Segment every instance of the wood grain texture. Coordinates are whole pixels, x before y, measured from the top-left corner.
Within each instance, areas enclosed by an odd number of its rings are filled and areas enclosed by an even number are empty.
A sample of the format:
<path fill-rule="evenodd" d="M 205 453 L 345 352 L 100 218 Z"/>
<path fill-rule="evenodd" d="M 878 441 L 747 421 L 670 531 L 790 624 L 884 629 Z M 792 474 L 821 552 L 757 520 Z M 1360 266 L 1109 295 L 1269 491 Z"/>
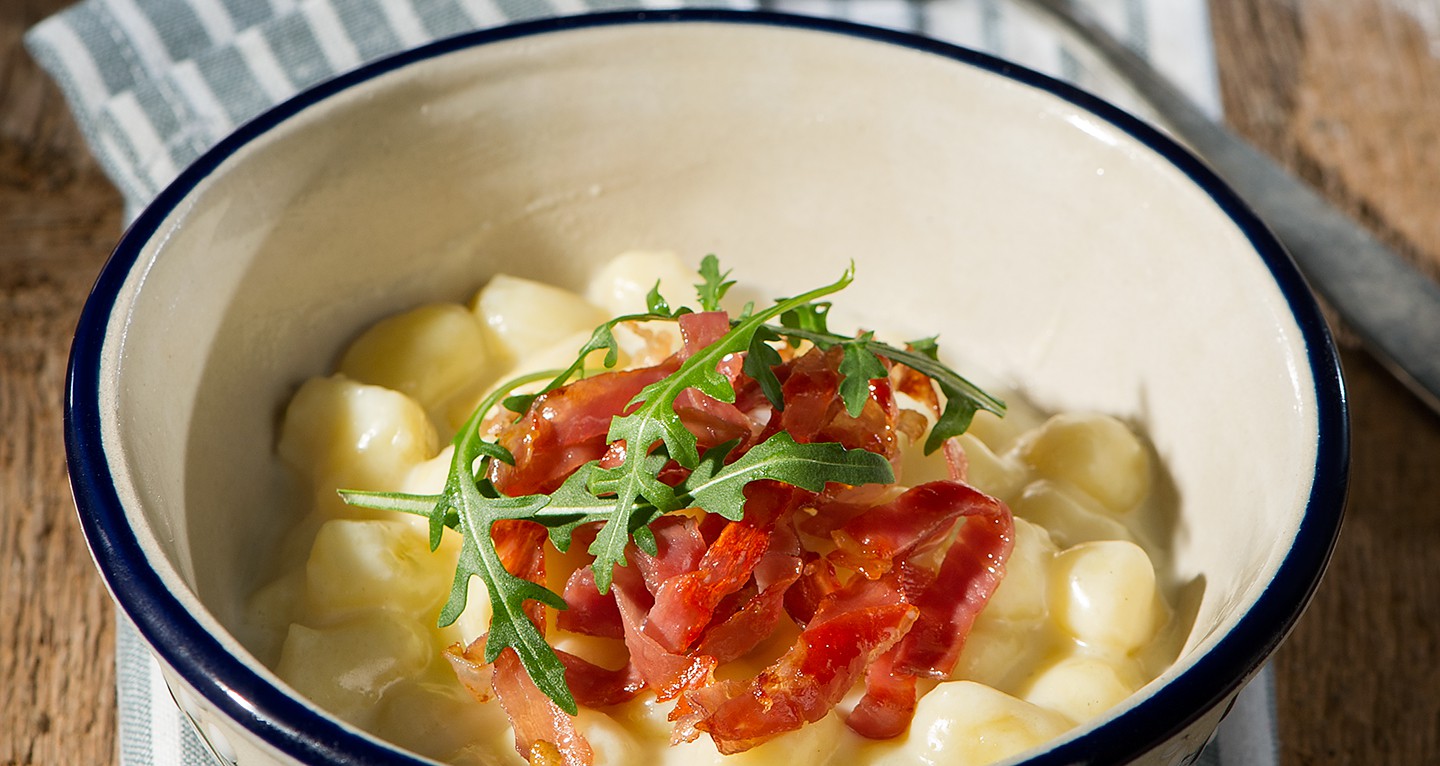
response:
<path fill-rule="evenodd" d="M 1313 605 L 1276 658 L 1283 764 L 1423 764 L 1440 760 L 1440 463 L 1440 417 L 1422 407 L 1341 332 L 1353 427 L 1351 488 L 1346 522 L 1329 571 Z M 1312 2 L 1210 0 L 1224 106 L 1232 126 L 1293 169 L 1429 274 L 1440 274 L 1440 56 L 1440 4 L 1431 0 L 1316 0 Z"/>
<path fill-rule="evenodd" d="M 63 3 L 0 3 L 0 764 L 105 764 L 115 760 L 115 723 L 112 607 L 80 534 L 66 479 L 61 422 L 62 397 L 69 336 L 88 288 L 119 230 L 119 199 L 88 156 L 57 92 L 20 47 L 21 32 Z"/>
<path fill-rule="evenodd" d="M 120 231 L 120 200 L 90 160 L 57 92 L 22 50 L 21 32 L 68 0 L 3 0 L 0 4 L 0 518 L 0 765 L 111 763 L 115 752 L 112 610 L 81 538 L 66 484 L 60 421 L 64 368 L 71 330 L 90 284 Z M 1276 658 L 1284 766 L 1311 764 L 1434 764 L 1440 752 L 1440 460 L 1440 418 L 1424 409 L 1358 348 L 1343 353 L 1352 404 L 1354 466 L 1348 518 L 1330 571 L 1311 609 Z M 1224 102 L 1231 123 L 1424 268 L 1440 272 L 1440 63 L 1440 0 L 1210 0 Z"/>

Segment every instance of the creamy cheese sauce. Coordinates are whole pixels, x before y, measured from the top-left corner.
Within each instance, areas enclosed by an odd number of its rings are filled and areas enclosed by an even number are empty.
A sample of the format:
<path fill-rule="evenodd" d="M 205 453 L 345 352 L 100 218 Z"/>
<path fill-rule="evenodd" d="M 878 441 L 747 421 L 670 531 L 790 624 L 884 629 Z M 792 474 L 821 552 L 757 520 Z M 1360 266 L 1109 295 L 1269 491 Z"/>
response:
<path fill-rule="evenodd" d="M 450 589 L 461 540 L 451 529 L 431 553 L 425 519 L 346 506 L 336 488 L 438 493 L 451 463 L 448 441 L 490 385 L 526 371 L 566 366 L 593 327 L 611 316 L 644 309 L 644 296 L 658 277 L 666 294 L 687 295 L 695 275 L 670 254 L 629 252 L 600 270 L 584 295 L 503 274 L 492 279 L 469 304 L 426 305 L 380 321 L 349 345 L 334 375 L 305 382 L 284 412 L 278 450 L 299 476 L 311 510 L 294 528 L 276 566 L 278 576 L 250 599 L 251 648 L 297 691 L 339 717 L 416 753 L 456 764 L 521 764 L 504 710 L 495 702 L 477 703 L 459 683 L 442 652 L 486 632 L 490 612 L 484 586 L 472 580 L 466 612 L 452 626 L 436 628 L 436 617 Z M 1126 424 L 1103 414 L 1066 414 L 1045 418 L 1013 400 L 1004 420 L 981 411 L 962 442 L 970 483 L 1007 503 L 1016 515 L 1015 543 L 1005 578 L 973 628 L 950 681 L 929 684 L 906 736 L 876 742 L 854 735 L 842 721 L 845 703 L 822 720 L 742 753 L 721 757 L 707 736 L 672 747 L 667 714 L 673 703 L 657 703 L 650 694 L 605 710 L 582 710 L 578 721 L 600 764 L 878 764 L 986 764 L 1029 749 L 1106 712 L 1158 675 L 1174 659 L 1182 639 L 1156 568 L 1161 551 L 1146 541 L 1146 521 L 1157 514 L 1151 488 L 1156 466 L 1149 447 Z M 617 331 L 629 366 L 653 365 L 675 348 L 676 334 L 651 327 Z M 612 666 L 625 657 L 621 642 L 564 634 L 552 626 L 547 633 L 557 646 Z M 898 480 L 907 486 L 946 476 L 944 459 L 916 448 L 906 452 Z M 752 670 L 761 669 L 793 634 L 757 648 Z"/>

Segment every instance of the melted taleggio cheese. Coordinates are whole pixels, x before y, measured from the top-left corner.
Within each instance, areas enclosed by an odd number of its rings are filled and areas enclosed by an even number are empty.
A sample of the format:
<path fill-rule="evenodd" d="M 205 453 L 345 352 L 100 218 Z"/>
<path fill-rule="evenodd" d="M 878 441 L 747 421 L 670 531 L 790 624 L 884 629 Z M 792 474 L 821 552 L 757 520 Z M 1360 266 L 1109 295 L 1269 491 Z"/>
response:
<path fill-rule="evenodd" d="M 644 310 L 645 297 L 658 275 L 664 295 L 687 296 L 697 277 L 672 254 L 625 253 L 597 273 L 585 295 L 503 274 L 492 279 L 468 305 L 430 304 L 381 320 L 349 345 L 335 375 L 305 382 L 285 412 L 278 450 L 307 487 L 310 512 L 292 531 L 273 580 L 250 600 L 253 647 L 286 682 L 332 714 L 418 753 L 456 764 L 521 764 L 507 717 L 497 702 L 476 703 L 458 683 L 442 651 L 484 633 L 490 617 L 486 590 L 472 578 L 467 609 L 454 625 L 437 629 L 436 617 L 449 592 L 461 540 L 448 529 L 438 551 L 429 551 L 426 519 L 347 506 L 335 495 L 337 487 L 436 494 L 443 487 L 450 461 L 449 439 L 492 384 L 527 371 L 567 366 L 594 326 L 611 316 Z M 976 622 L 950 681 L 935 683 L 921 699 L 908 735 L 887 741 L 864 740 L 844 726 L 844 705 L 820 721 L 738 755 L 720 756 L 707 736 L 671 747 L 667 704 L 647 695 L 603 711 L 582 709 L 578 722 L 601 764 L 822 766 L 829 763 L 984 765 L 1034 747 L 1110 709 L 1156 676 L 1176 654 L 1170 615 L 1136 520 L 1148 512 L 1153 459 L 1144 443 L 1125 424 L 1105 415 L 1063 414 L 1046 419 L 1014 402 L 1003 421 L 983 412 L 961 438 L 971 483 L 1008 503 L 1016 515 L 1016 540 L 1005 578 Z M 618 327 L 625 366 L 653 365 L 671 353 L 679 339 L 673 327 Z M 624 661 L 623 643 L 558 632 L 548 631 L 557 645 L 610 666 Z M 906 452 L 899 479 L 907 486 L 947 476 L 944 459 L 916 448 Z M 758 672 L 794 635 L 777 635 L 751 668 Z"/>

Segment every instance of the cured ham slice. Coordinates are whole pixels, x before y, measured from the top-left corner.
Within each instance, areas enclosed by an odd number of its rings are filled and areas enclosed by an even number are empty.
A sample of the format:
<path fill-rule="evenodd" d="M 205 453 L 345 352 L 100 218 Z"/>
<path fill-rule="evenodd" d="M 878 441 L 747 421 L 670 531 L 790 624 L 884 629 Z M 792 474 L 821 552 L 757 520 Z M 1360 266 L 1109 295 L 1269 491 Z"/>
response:
<path fill-rule="evenodd" d="M 932 418 L 940 418 L 942 410 L 938 395 L 929 377 L 904 364 L 896 364 L 891 368 L 890 380 L 895 391 L 904 394 L 925 407 Z"/>
<path fill-rule="evenodd" d="M 599 637 L 619 639 L 625 636 L 621 617 L 615 599 L 607 594 L 600 594 L 596 585 L 593 568 L 586 566 L 574 570 L 567 581 L 563 595 L 568 607 L 557 615 L 557 627 L 573 633 Z"/>
<path fill-rule="evenodd" d="M 785 430 L 798 442 L 837 442 L 851 449 L 865 449 L 892 459 L 899 452 L 893 421 L 896 412 L 888 381 L 883 379 L 871 381 L 870 396 L 857 418 L 848 414 L 839 395 L 840 375 L 838 371 L 842 353 L 838 347 L 825 352 L 814 349 L 793 360 L 782 388 L 785 407 L 779 418 L 772 420 L 772 430 Z"/>
<path fill-rule="evenodd" d="M 663 378 L 676 368 L 668 363 L 654 367 L 605 374 L 579 380 L 538 397 L 526 413 L 500 433 L 497 442 L 510 451 L 515 459 L 513 466 L 494 461 L 491 479 L 500 491 L 511 496 L 552 492 L 572 473 L 585 463 L 601 458 L 607 451 L 606 437 L 613 417 L 624 412 L 642 388 Z"/>
<path fill-rule="evenodd" d="M 709 311 L 686 314 L 680 317 L 678 322 L 683 344 L 678 354 L 681 360 L 687 359 L 717 341 L 730 330 L 730 321 L 727 311 Z"/>
<path fill-rule="evenodd" d="M 904 635 L 918 615 L 918 609 L 905 603 L 876 603 L 853 609 L 828 610 L 824 607 L 786 654 L 756 677 L 747 681 L 715 683 L 685 696 L 686 714 L 677 724 L 677 735 L 688 728 L 709 733 L 720 753 L 738 753 L 824 717 L 865 672 L 867 667 Z"/>
<path fill-rule="evenodd" d="M 860 571 L 870 577 L 877 577 L 890 569 L 895 562 L 906 559 L 934 544 L 963 516 L 989 511 L 994 499 L 964 483 L 953 481 L 936 481 L 913 487 L 892 501 L 861 514 L 830 535 L 839 549 L 834 556 L 837 564 Z"/>
<path fill-rule="evenodd" d="M 630 654 L 630 661 L 648 686 L 663 700 L 673 699 L 688 689 L 701 687 L 711 682 L 717 663 L 714 658 L 706 655 L 688 655 L 669 651 L 645 631 L 645 615 L 647 610 L 643 604 L 643 581 L 627 569 L 617 569 L 612 588 L 622 618 L 625 642 Z"/>
<path fill-rule="evenodd" d="M 743 522 L 728 523 L 715 543 L 711 545 L 695 569 L 668 579 L 660 585 L 655 594 L 655 603 L 648 616 L 646 629 L 662 646 L 673 652 L 683 652 L 689 649 L 705 630 L 720 602 L 746 584 L 769 546 L 770 530 Z"/>
<path fill-rule="evenodd" d="M 1014 547 L 1014 520 L 1008 508 L 998 500 L 972 489 L 974 493 L 966 503 L 964 514 L 966 519 L 949 548 L 933 581 L 913 601 L 921 610 L 920 618 L 900 646 L 896 666 L 906 672 L 940 679 L 947 678 L 953 669 L 974 622 L 1004 577 L 1005 565 Z"/>
<path fill-rule="evenodd" d="M 754 444 L 764 425 L 742 411 L 737 405 L 720 401 L 691 389 L 682 393 L 675 402 L 675 409 L 686 429 L 696 436 L 700 452 L 731 441 L 739 441 L 737 454 L 741 454 Z"/>
<path fill-rule="evenodd" d="M 565 668 L 566 682 L 578 704 L 594 708 L 619 704 L 634 698 L 637 693 L 646 687 L 644 680 L 631 662 L 617 669 L 607 669 L 563 650 L 555 650 Z"/>
<path fill-rule="evenodd" d="M 653 555 L 629 544 L 608 593 L 597 591 L 591 558 L 572 552 L 565 558 L 576 570 L 550 573 L 549 582 L 562 582 L 567 609 L 556 616 L 554 626 L 572 633 L 623 640 L 628 661 L 613 670 L 558 650 L 570 691 L 582 705 L 604 707 L 647 694 L 677 702 L 671 717 L 676 742 L 708 734 L 722 753 L 738 753 L 827 716 L 850 691 L 863 684 L 864 693 L 846 721 L 863 736 L 886 739 L 905 732 L 914 713 L 922 679 L 949 677 L 974 621 L 1002 579 L 1015 534 L 1006 506 L 965 483 L 964 453 L 952 438 L 945 446 L 952 479 L 911 487 L 829 485 L 818 493 L 763 479 L 746 485 L 742 520 L 691 512 L 663 515 L 649 526 L 657 547 Z M 919 412 L 898 410 L 896 391 L 938 415 L 940 405 L 931 380 L 899 364 L 869 384 L 869 397 L 852 417 L 839 397 L 841 349 L 811 349 L 797 356 L 787 352 L 774 370 L 785 404 L 775 409 L 743 368 L 744 354 L 731 354 L 715 363 L 737 392 L 731 403 L 689 389 L 675 399 L 675 413 L 703 450 L 731 442 L 730 461 L 783 428 L 799 443 L 833 442 L 898 460 L 899 432 L 914 440 Z M 490 478 L 506 494 L 550 492 L 588 460 L 617 466 L 635 445 L 606 442 L 612 417 L 625 413 L 645 386 L 659 380 L 730 330 L 729 318 L 721 311 L 681 316 L 682 349 L 658 367 L 597 375 L 548 392 L 498 437 L 516 458 L 515 465 L 493 467 Z M 477 699 L 497 698 L 515 725 L 517 750 L 528 759 L 536 753 L 569 766 L 590 763 L 591 749 L 572 721 L 532 683 L 512 650 L 503 651 L 493 667 L 483 666 L 479 643 L 446 653 L 458 676 Z M 546 582 L 546 531 L 532 522 L 504 521 L 492 531 L 506 570 L 536 582 Z M 766 657 L 780 656 L 751 678 L 738 677 L 737 659 L 755 663 L 752 650 L 772 637 Z M 690 470 L 671 461 L 659 478 L 675 487 L 686 480 Z M 599 523 L 574 529 L 574 543 L 584 551 Z M 539 627 L 546 625 L 540 605 L 530 601 L 527 612 Z M 781 635 L 795 640 L 780 652 Z"/>
<path fill-rule="evenodd" d="M 771 535 L 769 548 L 755 569 L 753 586 L 758 591 L 725 619 L 714 623 L 705 632 L 696 651 L 716 658 L 717 662 L 723 663 L 738 659 L 756 646 L 773 632 L 785 614 L 785 596 L 802 572 L 799 540 L 789 523 L 778 523 Z"/>
<path fill-rule="evenodd" d="M 898 736 L 906 731 L 914 715 L 917 702 L 917 677 L 910 673 L 896 670 L 894 665 L 896 652 L 893 648 L 869 666 L 865 679 L 865 694 L 846 720 L 847 726 L 863 736 L 873 739 L 886 739 Z"/>
<path fill-rule="evenodd" d="M 657 553 L 653 556 L 633 545 L 627 547 L 627 558 L 635 563 L 636 570 L 642 575 L 647 590 L 652 595 L 669 579 L 694 571 L 699 566 L 706 549 L 697 521 L 689 516 L 665 516 L 649 526 L 656 541 Z"/>
<path fill-rule="evenodd" d="M 647 619 L 646 629 L 663 647 L 676 652 L 687 651 L 706 630 L 723 600 L 749 583 L 770 550 L 775 527 L 783 519 L 787 525 L 789 513 L 810 494 L 790 486 L 762 480 L 747 487 L 744 519 L 726 524 L 691 571 L 668 578 L 654 589 L 655 601 Z M 752 610 L 759 616 L 767 611 L 762 604 Z M 776 564 L 772 558 L 771 566 L 786 569 L 787 563 Z M 783 544 L 789 544 L 793 534 L 782 538 Z M 768 570 L 761 575 L 773 581 Z M 778 592 L 766 598 L 778 600 Z M 762 587 L 774 584 L 768 581 Z"/>
<path fill-rule="evenodd" d="M 593 763 L 593 752 L 588 742 L 576 727 L 574 719 L 558 707 L 531 681 L 514 650 L 507 648 L 499 654 L 490 673 L 490 689 L 477 689 L 470 684 L 482 675 L 484 636 L 462 650 L 455 646 L 446 651 L 446 657 L 474 697 L 483 702 L 489 698 L 491 689 L 513 724 L 517 751 L 527 758 L 538 749 L 542 753 L 553 751 L 563 766 L 587 766 Z"/>
<path fill-rule="evenodd" d="M 938 528 L 935 518 L 961 516 L 964 521 L 933 575 L 900 555 L 895 570 L 905 584 L 905 599 L 919 608 L 919 618 L 894 649 L 868 669 L 865 694 L 847 719 L 849 727 L 864 736 L 881 740 L 903 734 L 915 712 L 917 678 L 948 679 L 975 621 L 1004 576 L 1004 564 L 1013 548 L 1014 522 L 1005 504 L 958 481 L 947 481 L 915 488 L 927 490 L 925 494 L 912 496 L 905 505 L 925 506 L 927 511 L 912 511 L 922 522 L 913 526 L 912 534 L 878 534 L 880 520 L 896 525 L 892 506 L 865 525 L 857 524 L 853 530 L 871 543 L 871 549 L 887 547 L 896 551 L 914 550 L 923 542 L 924 530 Z M 863 535 L 861 526 L 876 534 Z"/>

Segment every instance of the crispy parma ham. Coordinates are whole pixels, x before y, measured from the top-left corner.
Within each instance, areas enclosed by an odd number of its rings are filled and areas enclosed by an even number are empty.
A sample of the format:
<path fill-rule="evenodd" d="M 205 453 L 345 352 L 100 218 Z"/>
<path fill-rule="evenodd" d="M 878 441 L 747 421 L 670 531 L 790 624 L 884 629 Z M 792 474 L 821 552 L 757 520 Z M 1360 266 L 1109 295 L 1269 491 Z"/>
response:
<path fill-rule="evenodd" d="M 514 650 L 507 648 L 501 652 L 491 667 L 483 662 L 485 636 L 481 636 L 463 650 L 458 644 L 449 648 L 445 655 L 463 684 L 477 700 L 484 701 L 495 698 L 504 709 L 513 724 L 517 751 L 528 760 L 538 751 L 556 756 L 564 766 L 586 766 L 593 763 L 593 752 L 588 742 L 576 727 L 575 720 L 557 706 L 530 680 Z"/>
<path fill-rule="evenodd" d="M 673 361 L 657 366 L 584 378 L 538 397 L 527 412 L 501 433 L 498 442 L 515 457 L 514 465 L 495 462 L 491 478 L 500 491 L 511 496 L 552 492 L 572 473 L 587 462 L 601 458 L 608 451 L 606 437 L 613 417 L 626 411 L 642 388 L 663 378 L 675 369 Z"/>
<path fill-rule="evenodd" d="M 1013 520 L 1003 503 L 964 483 L 964 450 L 952 439 L 944 447 L 953 478 L 912 487 L 828 485 L 819 493 L 763 479 L 746 485 L 743 518 L 733 521 L 694 509 L 665 515 L 649 525 L 656 544 L 653 554 L 630 544 L 607 592 L 598 591 L 590 557 L 573 553 L 547 559 L 580 564 L 571 572 L 546 572 L 545 530 L 530 522 L 497 523 L 493 533 L 507 569 L 530 580 L 562 583 L 567 608 L 552 623 L 560 631 L 623 641 L 629 659 L 617 669 L 558 651 L 576 701 L 589 706 L 615 705 L 643 693 L 674 701 L 674 741 L 708 735 L 722 753 L 738 753 L 826 716 L 855 688 L 864 692 L 846 720 L 861 736 L 887 739 L 907 730 L 924 679 L 947 679 L 976 618 L 1000 583 L 1014 540 Z M 840 399 L 842 353 L 815 349 L 789 354 L 774 370 L 784 407 L 773 406 L 743 369 L 743 354 L 728 355 L 718 365 L 737 393 L 733 402 L 721 401 L 691 389 L 675 400 L 675 412 L 703 449 L 731 443 L 730 462 L 782 429 L 799 444 L 832 442 L 897 460 L 902 440 L 919 438 L 920 413 L 899 409 L 903 399 L 938 415 L 939 401 L 931 380 L 915 370 L 894 366 L 869 384 L 869 397 L 852 417 Z M 588 460 L 618 466 L 632 445 L 606 443 L 611 419 L 632 407 L 638 393 L 730 330 L 730 319 L 720 311 L 681 316 L 682 350 L 657 367 L 596 375 L 546 393 L 498 436 L 517 460 L 491 470 L 495 486 L 507 494 L 552 491 Z M 510 649 L 486 668 L 479 642 L 447 654 L 458 675 L 478 700 L 497 699 L 515 724 L 517 750 L 528 759 L 537 746 L 569 766 L 590 763 L 593 755 L 573 720 L 534 687 Z M 749 678 L 723 671 L 771 638 L 791 643 Z M 672 461 L 659 476 L 677 487 L 690 472 Z M 579 551 L 596 535 L 593 525 L 573 531 Z M 537 604 L 531 618 L 543 631 L 546 621 Z"/>
<path fill-rule="evenodd" d="M 801 634 L 795 645 L 773 664 L 750 680 L 714 683 L 685 695 L 685 712 L 677 722 L 677 734 L 683 738 L 690 729 L 709 733 L 722 754 L 738 753 L 824 717 L 840 701 L 873 661 L 903 636 L 917 616 L 916 608 L 901 601 L 871 603 L 856 609 L 838 609 L 834 615 L 822 612 Z"/>

